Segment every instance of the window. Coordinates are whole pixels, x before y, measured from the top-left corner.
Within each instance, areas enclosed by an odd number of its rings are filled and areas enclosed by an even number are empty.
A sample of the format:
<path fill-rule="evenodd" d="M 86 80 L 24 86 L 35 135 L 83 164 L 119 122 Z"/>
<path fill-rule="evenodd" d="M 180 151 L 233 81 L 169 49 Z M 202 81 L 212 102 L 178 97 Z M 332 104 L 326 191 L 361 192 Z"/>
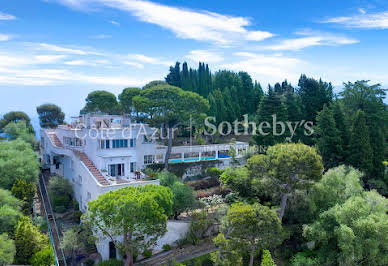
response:
<path fill-rule="evenodd" d="M 124 168 L 124 164 L 111 164 L 111 166 L 110 164 L 108 168 L 109 170 L 109 175 L 112 176 L 124 176 L 125 173 Z"/>
<path fill-rule="evenodd" d="M 100 140 L 100 149 L 109 149 L 110 147 L 110 140 Z"/>
<path fill-rule="evenodd" d="M 130 139 L 130 147 L 132 148 L 136 146 L 136 139 Z"/>
<path fill-rule="evenodd" d="M 136 168 L 136 162 L 131 162 L 130 165 L 130 171 L 131 173 L 135 172 Z"/>
<path fill-rule="evenodd" d="M 64 137 L 63 136 L 63 141 L 65 145 L 70 146 L 82 146 L 82 140 L 78 138 Z"/>
<path fill-rule="evenodd" d="M 91 193 L 89 192 L 87 192 L 87 200 L 88 202 L 91 198 Z"/>
<path fill-rule="evenodd" d="M 154 155 L 145 155 L 144 158 L 144 164 L 150 164 L 154 163 Z"/>
<path fill-rule="evenodd" d="M 128 140 L 126 139 L 115 139 L 113 140 L 112 141 L 112 148 L 127 148 L 128 146 Z"/>

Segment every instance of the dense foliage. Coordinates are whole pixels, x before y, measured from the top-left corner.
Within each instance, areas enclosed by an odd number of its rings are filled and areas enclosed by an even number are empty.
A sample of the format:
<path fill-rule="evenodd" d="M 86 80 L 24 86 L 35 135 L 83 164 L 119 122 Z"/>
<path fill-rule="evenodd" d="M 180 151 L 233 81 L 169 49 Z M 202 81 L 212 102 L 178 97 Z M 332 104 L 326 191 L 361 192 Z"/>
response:
<path fill-rule="evenodd" d="M 54 176 L 50 178 L 48 188 L 48 192 L 51 200 L 54 211 L 61 213 L 66 211 L 70 205 L 72 201 L 73 187 L 69 180 L 65 178 L 58 176 Z"/>
<path fill-rule="evenodd" d="M 37 155 L 32 149 L 30 145 L 22 140 L 18 140 L 7 142 L 0 142 L 0 187 L 8 189 L 11 189 L 14 183 L 17 179 L 21 179 L 29 182 L 36 181 L 38 177 L 39 171 L 39 164 Z"/>
<path fill-rule="evenodd" d="M 22 202 L 13 196 L 12 195 L 10 191 L 2 189 L 0 189 L 0 233 L 5 233 L 12 234 L 17 223 L 22 216 L 21 210 Z"/>
<path fill-rule="evenodd" d="M 36 253 L 48 247 L 49 241 L 47 235 L 40 233 L 37 227 L 33 225 L 32 221 L 27 217 L 22 217 L 19 221 L 16 227 L 15 232 L 15 239 L 16 253 L 15 260 L 16 258 L 16 263 L 21 264 L 28 264 L 35 253 Z"/>
<path fill-rule="evenodd" d="M 101 195 L 94 201 L 88 202 L 88 211 L 85 219 L 93 226 L 93 230 L 97 230 L 112 241 L 122 254 L 126 254 L 126 265 L 133 265 L 133 256 L 142 252 L 150 248 L 155 243 L 158 238 L 166 232 L 167 218 L 172 214 L 173 200 L 173 196 L 171 190 L 166 187 L 155 185 L 148 185 L 136 187 L 127 187 Z M 118 235 L 124 236 L 123 242 L 116 239 Z M 144 239 L 144 235 L 149 236 Z"/>
<path fill-rule="evenodd" d="M 214 241 L 219 248 L 217 261 L 224 261 L 239 260 L 234 252 L 239 250 L 241 254 L 245 252 L 249 254 L 249 264 L 250 266 L 254 265 L 254 258 L 256 253 L 262 249 L 274 248 L 282 242 L 282 229 L 281 222 L 275 212 L 271 211 L 268 207 L 257 204 L 251 205 L 238 203 L 231 206 L 223 220 L 220 235 L 217 236 Z"/>

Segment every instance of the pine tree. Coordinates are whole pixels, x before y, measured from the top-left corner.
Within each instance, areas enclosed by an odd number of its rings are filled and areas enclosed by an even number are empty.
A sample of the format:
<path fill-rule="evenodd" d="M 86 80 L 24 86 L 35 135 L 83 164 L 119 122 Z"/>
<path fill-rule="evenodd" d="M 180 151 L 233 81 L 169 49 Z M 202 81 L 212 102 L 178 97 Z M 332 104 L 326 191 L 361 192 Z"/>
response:
<path fill-rule="evenodd" d="M 338 166 L 340 164 L 342 157 L 342 152 L 341 137 L 340 133 L 337 128 L 334 117 L 333 112 L 326 104 L 318 115 L 316 119 L 317 119 L 317 124 L 315 129 L 316 135 L 316 143 L 319 151 L 322 157 L 325 169 L 327 169 Z"/>
<path fill-rule="evenodd" d="M 359 110 L 356 114 L 351 131 L 351 135 L 349 147 L 349 152 L 348 163 L 368 175 L 372 169 L 372 158 L 373 154 L 372 149 L 370 144 L 369 131 L 366 122 L 366 117 L 363 111 Z"/>
<path fill-rule="evenodd" d="M 286 129 L 283 135 L 279 136 L 275 136 L 273 133 L 273 115 L 276 115 L 276 120 L 280 122 L 281 121 L 285 123 L 287 120 L 287 112 L 286 108 L 282 102 L 280 96 L 276 94 L 271 86 L 269 86 L 267 95 L 265 95 L 260 104 L 257 113 L 257 126 L 263 122 L 268 122 L 272 127 L 264 130 L 263 129 L 264 133 L 270 132 L 268 135 L 262 135 L 257 130 L 256 134 L 258 134 L 254 137 L 258 145 L 266 145 L 270 146 L 280 142 L 284 142 L 288 136 Z M 281 129 L 278 125 L 276 128 L 276 132 L 281 132 Z"/>

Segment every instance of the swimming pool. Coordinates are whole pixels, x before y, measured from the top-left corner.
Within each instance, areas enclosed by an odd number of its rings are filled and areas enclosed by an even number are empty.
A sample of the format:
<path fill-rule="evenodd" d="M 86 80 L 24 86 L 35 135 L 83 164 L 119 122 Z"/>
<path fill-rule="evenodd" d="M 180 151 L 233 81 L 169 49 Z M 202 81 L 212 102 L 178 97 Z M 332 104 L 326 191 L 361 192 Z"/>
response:
<path fill-rule="evenodd" d="M 199 160 L 199 158 L 187 158 L 183 160 L 181 159 L 170 159 L 169 162 L 172 163 L 190 162 L 200 161 Z M 214 160 L 218 159 L 214 156 L 212 157 L 203 157 L 202 156 L 201 161 L 206 160 Z"/>

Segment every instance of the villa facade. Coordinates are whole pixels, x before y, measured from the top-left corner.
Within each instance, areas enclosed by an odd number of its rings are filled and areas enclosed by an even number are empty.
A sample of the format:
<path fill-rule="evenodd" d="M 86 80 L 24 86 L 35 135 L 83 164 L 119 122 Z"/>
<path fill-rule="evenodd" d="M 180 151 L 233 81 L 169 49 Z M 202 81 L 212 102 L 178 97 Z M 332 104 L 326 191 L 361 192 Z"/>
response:
<path fill-rule="evenodd" d="M 88 115 L 78 117 L 69 125 L 61 125 L 54 129 L 41 129 L 41 162 L 43 166 L 49 169 L 52 174 L 56 174 L 68 179 L 73 184 L 74 196 L 79 203 L 81 211 L 86 212 L 88 202 L 97 199 L 101 194 L 127 186 L 135 186 L 151 184 L 159 184 L 159 180 L 150 180 L 143 174 L 142 170 L 151 164 L 163 162 L 167 147 L 158 143 L 156 136 L 157 130 L 145 124 L 132 123 L 130 117 L 109 115 Z M 237 158 L 241 156 L 241 152 L 249 147 L 247 143 L 238 142 L 231 144 L 199 145 L 195 146 L 189 145 L 173 147 L 169 161 L 171 163 L 203 161 L 214 160 L 222 160 L 226 164 L 232 159 L 228 153 L 232 148 Z M 99 247 L 99 253 L 106 254 L 107 247 Z"/>

